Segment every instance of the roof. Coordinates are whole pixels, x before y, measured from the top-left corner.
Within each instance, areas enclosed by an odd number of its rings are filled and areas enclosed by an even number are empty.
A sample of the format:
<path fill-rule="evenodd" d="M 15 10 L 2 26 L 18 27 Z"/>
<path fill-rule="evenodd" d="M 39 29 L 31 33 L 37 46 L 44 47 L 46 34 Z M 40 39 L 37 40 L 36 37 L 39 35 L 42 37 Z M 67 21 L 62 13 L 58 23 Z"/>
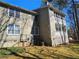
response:
<path fill-rule="evenodd" d="M 7 3 L 3 2 L 0 1 L 0 6 L 2 6 L 6 8 L 14 9 L 22 12 L 34 15 L 38 15 L 38 12 L 35 12 L 41 10 L 39 9 L 49 8 L 55 12 L 55 13 L 59 14 L 64 17 L 65 17 L 65 14 L 56 8 L 52 6 L 48 5 L 44 7 L 37 9 L 33 11 L 28 10 L 21 8 L 20 7 L 11 5 Z"/>
<path fill-rule="evenodd" d="M 33 10 L 38 12 L 42 9 L 49 8 L 55 12 L 56 13 L 64 17 L 65 17 L 65 14 L 61 11 L 54 7 L 49 5 L 45 6 L 41 8 L 35 10 Z"/>
<path fill-rule="evenodd" d="M 7 3 L 3 2 L 0 1 L 0 6 L 4 6 L 2 7 L 13 9 L 21 11 L 29 14 L 35 15 L 39 14 L 37 12 L 24 9 L 17 6 L 14 6 Z"/>
<path fill-rule="evenodd" d="M 54 11 L 54 12 L 59 14 L 64 17 L 65 17 L 65 14 L 63 12 L 56 8 L 52 6 L 48 6 L 48 8 L 49 8 Z"/>

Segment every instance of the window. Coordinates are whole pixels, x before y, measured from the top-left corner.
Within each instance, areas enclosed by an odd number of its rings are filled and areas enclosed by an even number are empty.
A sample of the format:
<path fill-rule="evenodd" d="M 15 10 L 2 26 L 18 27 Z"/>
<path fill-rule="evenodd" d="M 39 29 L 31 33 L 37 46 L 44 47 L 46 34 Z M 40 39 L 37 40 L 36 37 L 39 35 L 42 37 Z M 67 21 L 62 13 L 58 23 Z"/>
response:
<path fill-rule="evenodd" d="M 65 17 L 61 17 L 62 20 L 65 20 Z"/>
<path fill-rule="evenodd" d="M 9 24 L 7 27 L 7 31 L 8 35 L 19 35 L 20 33 L 20 26 L 18 25 L 13 24 Z"/>
<path fill-rule="evenodd" d="M 8 16 L 13 17 L 20 18 L 20 12 L 15 10 L 10 9 L 6 9 L 6 10 L 8 14 Z"/>
<path fill-rule="evenodd" d="M 16 11 L 16 15 L 15 16 L 16 18 L 20 18 L 20 12 Z"/>
<path fill-rule="evenodd" d="M 34 25 L 33 32 L 34 35 L 39 35 L 39 27 L 35 26 Z"/>
<path fill-rule="evenodd" d="M 66 31 L 66 26 L 62 26 L 62 29 L 65 33 Z"/>
<path fill-rule="evenodd" d="M 9 11 L 9 16 L 14 17 L 14 10 L 9 9 L 9 10 L 8 13 Z"/>
<path fill-rule="evenodd" d="M 36 33 L 35 34 L 39 35 L 39 27 L 36 27 L 35 30 Z"/>
<path fill-rule="evenodd" d="M 61 31 L 61 24 L 56 23 L 55 25 L 56 29 L 56 31 Z"/>
<path fill-rule="evenodd" d="M 56 18 L 60 18 L 61 20 L 61 15 L 60 15 L 56 13 L 54 13 L 54 15 Z"/>

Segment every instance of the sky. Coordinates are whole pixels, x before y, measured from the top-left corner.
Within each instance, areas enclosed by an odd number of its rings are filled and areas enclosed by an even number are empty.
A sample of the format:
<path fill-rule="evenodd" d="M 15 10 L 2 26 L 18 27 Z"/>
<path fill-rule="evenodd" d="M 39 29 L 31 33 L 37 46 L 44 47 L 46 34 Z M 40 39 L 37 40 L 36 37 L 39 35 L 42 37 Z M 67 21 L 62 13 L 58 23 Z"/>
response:
<path fill-rule="evenodd" d="M 42 1 L 43 0 L 0 0 L 3 1 L 12 5 L 15 5 L 19 7 L 24 8 L 28 10 L 33 10 L 41 7 Z M 67 20 L 66 24 L 67 22 L 67 28 L 68 28 L 70 24 L 69 21 L 68 16 L 66 16 L 66 22 Z M 64 12 L 67 13 L 66 9 Z M 79 0 L 73 0 L 75 1 L 79 1 Z"/>
<path fill-rule="evenodd" d="M 35 9 L 40 8 L 41 4 L 41 0 L 0 0 L 3 1 L 12 5 L 15 5 L 20 7 L 23 8 L 30 10 L 34 10 Z"/>
<path fill-rule="evenodd" d="M 12 5 L 15 5 L 20 7 L 23 8 L 30 10 L 33 10 L 41 7 L 42 1 L 43 0 L 0 0 L 3 1 Z M 69 22 L 67 22 L 67 27 L 69 27 Z M 68 18 L 67 16 L 66 18 Z M 66 12 L 66 11 L 65 10 L 65 12 Z M 68 20 L 67 19 L 67 21 L 68 21 Z"/>

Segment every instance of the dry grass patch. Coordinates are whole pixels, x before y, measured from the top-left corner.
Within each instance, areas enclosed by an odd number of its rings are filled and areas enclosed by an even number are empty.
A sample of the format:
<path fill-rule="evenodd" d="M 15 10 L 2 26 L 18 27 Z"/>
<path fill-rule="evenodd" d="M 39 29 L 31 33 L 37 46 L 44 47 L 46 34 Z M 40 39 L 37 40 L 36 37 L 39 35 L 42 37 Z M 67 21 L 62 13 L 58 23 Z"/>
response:
<path fill-rule="evenodd" d="M 19 58 L 20 56 L 21 59 L 25 59 L 23 58 L 28 59 L 79 59 L 79 44 L 70 44 L 68 45 L 62 45 L 57 47 L 53 47 L 39 46 L 35 46 L 25 47 L 25 52 L 22 54 L 17 55 L 19 56 L 15 56 Z M 16 59 L 18 58 L 13 58 Z"/>

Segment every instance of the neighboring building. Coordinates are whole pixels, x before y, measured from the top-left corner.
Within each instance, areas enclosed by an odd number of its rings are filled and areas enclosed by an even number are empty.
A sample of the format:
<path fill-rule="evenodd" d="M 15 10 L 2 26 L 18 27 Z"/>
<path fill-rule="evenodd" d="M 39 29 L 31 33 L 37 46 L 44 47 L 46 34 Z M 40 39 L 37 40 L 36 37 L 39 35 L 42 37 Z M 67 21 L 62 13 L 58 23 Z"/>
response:
<path fill-rule="evenodd" d="M 22 8 L 14 6 L 1 2 L 0 3 L 0 47 L 4 47 L 19 46 L 28 46 L 32 44 L 33 45 L 41 45 L 43 44 L 49 46 L 54 46 L 60 44 L 68 43 L 68 38 L 66 28 L 65 16 L 62 12 L 58 10 L 53 7 L 50 7 L 49 5 L 33 11 L 26 10 Z"/>

